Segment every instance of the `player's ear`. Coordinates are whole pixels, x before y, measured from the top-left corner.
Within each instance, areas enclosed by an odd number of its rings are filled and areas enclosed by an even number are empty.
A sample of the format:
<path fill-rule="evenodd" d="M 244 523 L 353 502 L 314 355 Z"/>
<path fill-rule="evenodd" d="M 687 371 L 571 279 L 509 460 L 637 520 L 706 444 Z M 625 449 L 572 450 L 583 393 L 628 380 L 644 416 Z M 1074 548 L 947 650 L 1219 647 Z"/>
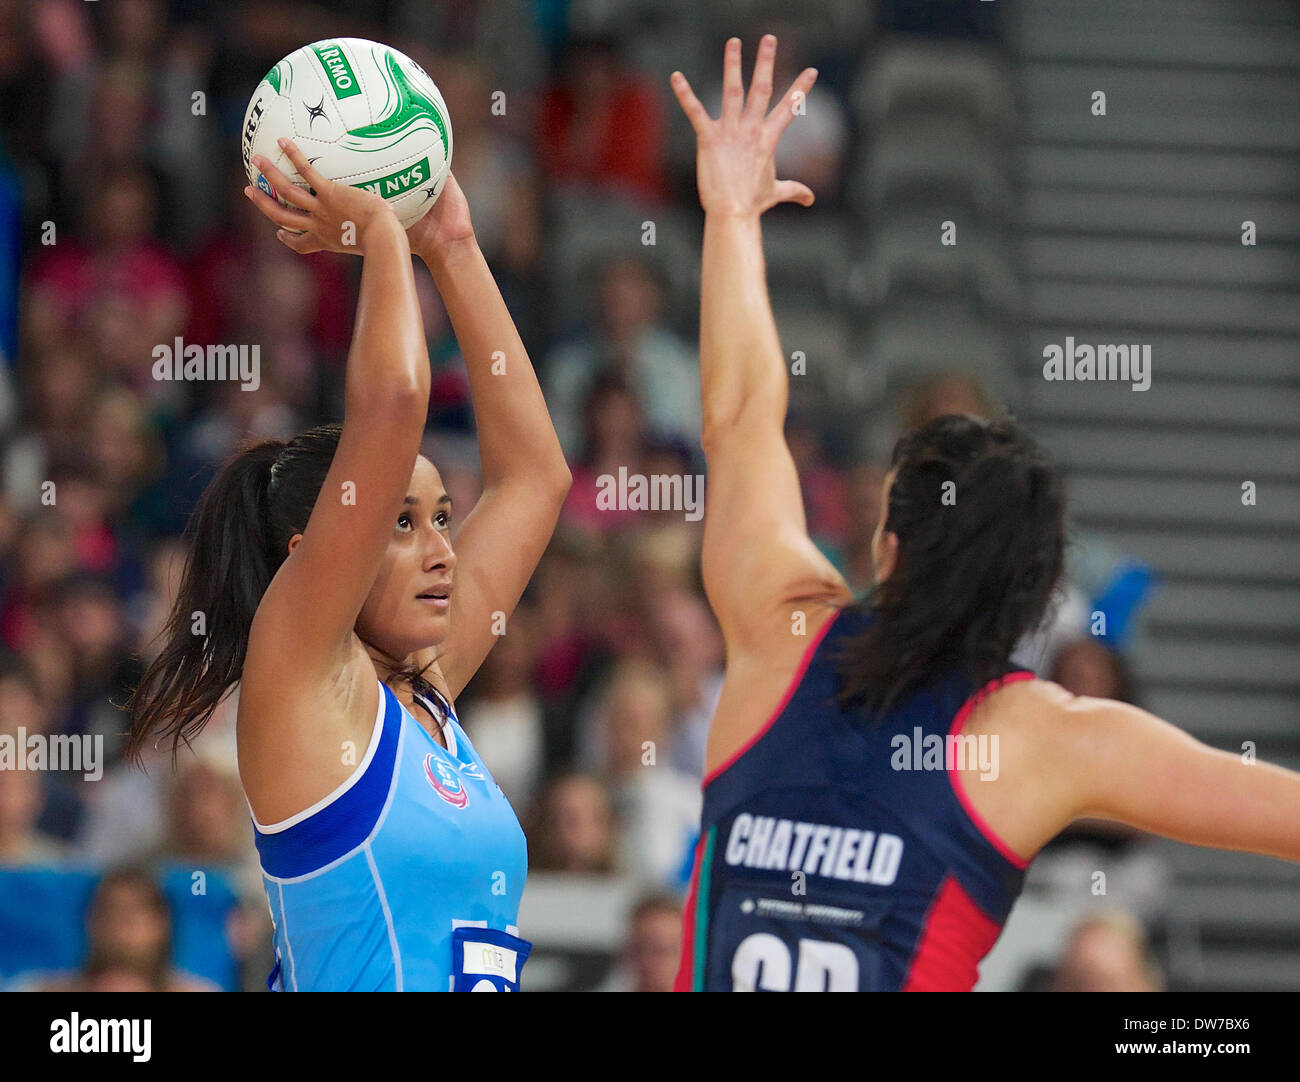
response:
<path fill-rule="evenodd" d="M 873 550 L 873 559 L 875 574 L 875 583 L 878 584 L 886 580 L 892 573 L 897 563 L 898 545 L 898 535 L 891 531 L 881 530 L 878 535 L 878 541 Z"/>
<path fill-rule="evenodd" d="M 290 539 L 288 543 L 288 552 L 290 555 L 301 540 L 304 534 L 300 533 L 295 533 Z"/>

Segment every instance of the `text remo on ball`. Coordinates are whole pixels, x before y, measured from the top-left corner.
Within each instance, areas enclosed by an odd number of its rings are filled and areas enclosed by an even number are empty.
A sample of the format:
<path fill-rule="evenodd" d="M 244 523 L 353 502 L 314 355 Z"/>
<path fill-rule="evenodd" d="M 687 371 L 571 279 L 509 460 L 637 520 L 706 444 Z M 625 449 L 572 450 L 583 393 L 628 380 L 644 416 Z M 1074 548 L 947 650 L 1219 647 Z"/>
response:
<path fill-rule="evenodd" d="M 277 63 L 256 87 L 246 112 L 242 133 L 242 157 L 250 182 L 274 198 L 280 198 L 251 160 L 254 154 L 263 156 L 303 188 L 307 186 L 276 142 L 289 137 L 326 178 L 376 192 L 392 205 L 404 229 L 423 217 L 441 192 L 449 172 L 452 153 L 451 123 L 442 95 L 425 71 L 406 55 L 383 44 L 355 37 L 321 40 L 299 48 Z"/>

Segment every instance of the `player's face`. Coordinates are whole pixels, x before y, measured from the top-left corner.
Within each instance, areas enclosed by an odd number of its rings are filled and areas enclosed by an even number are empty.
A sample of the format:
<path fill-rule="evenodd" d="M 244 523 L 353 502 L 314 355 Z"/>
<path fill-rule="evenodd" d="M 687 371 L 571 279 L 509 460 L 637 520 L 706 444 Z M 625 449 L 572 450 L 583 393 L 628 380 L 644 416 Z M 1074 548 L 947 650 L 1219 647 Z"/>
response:
<path fill-rule="evenodd" d="M 437 469 L 423 456 L 417 458 L 405 503 L 397 512 L 386 555 L 358 620 L 358 634 L 393 657 L 404 658 L 417 651 L 440 644 L 448 635 L 456 559 L 451 542 L 452 505 Z"/>
<path fill-rule="evenodd" d="M 896 476 L 896 468 L 888 473 L 881 487 L 880 497 L 881 503 L 876 527 L 872 541 L 872 554 L 875 584 L 880 584 L 891 574 L 896 562 L 898 542 L 896 534 L 886 531 L 890 493 Z"/>

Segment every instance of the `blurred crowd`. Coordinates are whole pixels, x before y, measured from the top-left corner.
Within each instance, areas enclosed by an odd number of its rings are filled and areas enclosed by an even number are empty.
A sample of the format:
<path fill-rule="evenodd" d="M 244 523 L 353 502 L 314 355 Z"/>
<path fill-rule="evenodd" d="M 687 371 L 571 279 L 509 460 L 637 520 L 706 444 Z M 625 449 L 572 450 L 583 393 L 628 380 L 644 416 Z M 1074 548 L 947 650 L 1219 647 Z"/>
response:
<path fill-rule="evenodd" d="M 578 0 L 228 4 L 215 11 L 189 0 L 0 0 L 0 174 L 21 197 L 22 257 L 19 333 L 0 361 L 0 730 L 103 737 L 104 777 L 0 770 L 0 870 L 28 876 L 0 882 L 0 932 L 0 975 L 26 987 L 258 989 L 270 962 L 269 918 L 234 757 L 234 695 L 188 752 L 152 751 L 146 772 L 122 763 L 123 703 L 153 655 L 186 558 L 185 519 L 219 462 L 246 436 L 287 438 L 319 421 L 338 419 L 360 264 L 335 255 L 293 256 L 243 197 L 237 137 L 249 93 L 271 64 L 308 40 L 347 35 L 382 39 L 414 56 L 438 82 L 454 122 L 454 172 L 468 196 L 478 236 L 536 365 L 575 479 L 557 532 L 505 634 L 457 705 L 463 725 L 527 828 L 531 872 L 629 879 L 638 886 L 624 953 L 603 988 L 670 987 L 700 807 L 705 735 L 721 685 L 724 645 L 699 583 L 700 524 L 675 511 L 603 511 L 594 496 L 601 474 L 701 474 L 695 305 L 638 237 L 624 238 L 581 270 L 579 294 L 561 296 L 545 256 L 556 241 L 555 207 L 565 199 L 626 198 L 641 206 L 696 210 L 691 148 L 664 79 L 631 60 L 640 24 Z M 815 401 L 792 413 L 788 434 L 815 539 L 859 593 L 867 589 L 885 465 L 836 455 Z M 817 214 L 832 212 L 855 134 L 841 103 L 860 42 L 782 31 L 783 74 L 815 63 L 824 74 L 783 168 L 818 190 Z M 428 273 L 416 268 L 434 377 L 426 445 L 458 508 L 473 506 L 479 480 L 464 365 Z M 1034 643 L 1034 667 L 1083 693 L 1133 697 L 1122 657 L 1086 633 L 1092 590 L 1084 585 Z M 189 344 L 260 344 L 261 387 L 154 380 L 152 350 L 179 337 Z M 957 371 L 916 386 L 896 410 L 898 433 L 948 411 L 995 416 L 1001 409 L 972 378 Z M 760 4 L 727 29 L 751 42 L 772 23 Z M 711 37 L 706 68 L 690 72 L 702 95 L 720 79 Z"/>

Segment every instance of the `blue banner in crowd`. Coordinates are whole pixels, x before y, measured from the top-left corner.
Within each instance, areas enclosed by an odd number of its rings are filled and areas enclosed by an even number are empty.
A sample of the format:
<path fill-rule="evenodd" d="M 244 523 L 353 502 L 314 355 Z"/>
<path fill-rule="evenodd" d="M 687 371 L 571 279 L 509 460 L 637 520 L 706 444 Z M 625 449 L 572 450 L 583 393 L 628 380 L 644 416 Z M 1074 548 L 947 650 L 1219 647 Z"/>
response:
<path fill-rule="evenodd" d="M 0 986 L 19 975 L 65 975 L 76 971 L 86 959 L 86 914 L 101 873 L 91 868 L 27 866 L 0 868 Z M 227 933 L 227 923 L 239 900 L 228 878 L 218 870 L 166 864 L 157 876 L 170 905 L 173 934 L 173 965 L 185 974 L 208 979 L 229 992 L 238 989 L 238 968 Z"/>

